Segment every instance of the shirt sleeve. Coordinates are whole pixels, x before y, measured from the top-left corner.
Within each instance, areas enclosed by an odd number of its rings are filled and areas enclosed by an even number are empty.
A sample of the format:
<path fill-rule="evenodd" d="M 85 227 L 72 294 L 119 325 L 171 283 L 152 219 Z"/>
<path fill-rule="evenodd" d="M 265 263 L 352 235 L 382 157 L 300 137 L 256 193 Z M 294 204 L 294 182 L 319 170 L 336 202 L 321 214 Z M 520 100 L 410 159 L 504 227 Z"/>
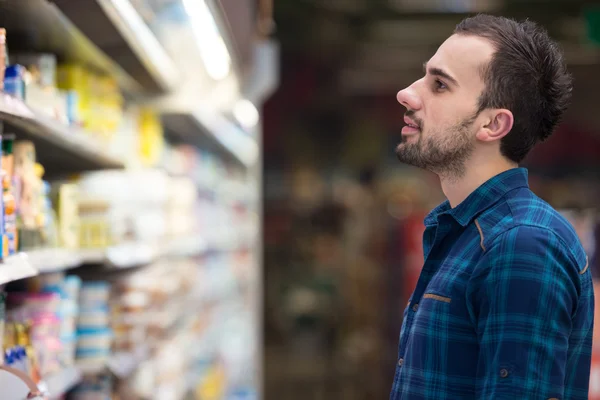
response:
<path fill-rule="evenodd" d="M 578 267 L 561 240 L 551 231 L 541 228 L 520 226 L 504 233 L 494 240 L 475 267 L 467 292 L 467 305 L 477 333 L 480 348 L 477 375 L 477 399 L 564 399 L 563 394 L 569 337 L 580 290 Z"/>

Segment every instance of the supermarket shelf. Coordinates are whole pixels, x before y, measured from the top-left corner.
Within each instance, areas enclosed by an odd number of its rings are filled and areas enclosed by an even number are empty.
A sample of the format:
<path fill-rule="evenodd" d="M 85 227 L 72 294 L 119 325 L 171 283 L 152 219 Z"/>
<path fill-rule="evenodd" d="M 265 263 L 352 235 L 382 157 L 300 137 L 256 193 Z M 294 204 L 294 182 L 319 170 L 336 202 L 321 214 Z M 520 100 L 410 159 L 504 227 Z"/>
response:
<path fill-rule="evenodd" d="M 98 48 L 118 64 L 131 76 L 135 77 L 147 92 L 164 93 L 172 90 L 179 80 L 179 72 L 177 66 L 160 43 L 157 38 L 131 3 L 127 1 L 107 0 L 86 1 L 76 0 L 54 0 L 55 4 L 86 37 L 98 46 Z"/>
<path fill-rule="evenodd" d="M 136 267 L 149 264 L 156 260 L 159 255 L 155 248 L 149 244 L 141 242 L 133 242 L 109 247 L 105 249 L 80 250 L 81 264 L 103 264 L 108 267 L 118 269 L 124 269 Z"/>
<path fill-rule="evenodd" d="M 82 257 L 79 252 L 71 250 L 58 248 L 50 248 L 31 251 L 26 253 L 30 262 L 39 273 L 46 273 L 62 271 L 80 266 L 82 263 Z"/>
<path fill-rule="evenodd" d="M 26 254 L 21 253 L 6 258 L 4 261 L 0 263 L 0 285 L 27 278 L 37 275 L 39 273 L 30 262 Z"/>
<path fill-rule="evenodd" d="M 56 1 L 38 0 L 22 0 L 18 1 L 0 1 L 0 25 L 8 31 L 8 44 L 11 52 L 20 53 L 36 52 L 41 51 L 56 54 L 59 60 L 88 66 L 102 74 L 114 77 L 125 92 L 132 95 L 141 93 L 142 87 L 138 81 L 132 77 L 136 74 L 128 73 L 79 30 L 73 24 L 56 5 Z M 93 25 L 98 27 L 102 33 L 106 33 L 99 25 Z M 92 2 L 79 2 L 88 5 Z"/>
<path fill-rule="evenodd" d="M 162 119 L 168 137 L 176 142 L 185 142 L 218 153 L 225 158 L 236 162 L 244 167 L 251 167 L 258 161 L 259 151 L 257 142 L 248 134 L 235 124 L 217 112 L 208 109 L 200 108 L 195 113 L 163 112 Z"/>
<path fill-rule="evenodd" d="M 83 249 L 79 251 L 81 259 L 82 264 L 101 264 L 105 262 L 106 256 L 106 251 L 103 249 Z"/>
<path fill-rule="evenodd" d="M 158 256 L 156 251 L 150 244 L 138 242 L 134 242 L 112 247 L 109 247 L 106 252 L 106 260 L 108 265 L 118 269 L 122 269 L 145 265 L 153 262 Z"/>
<path fill-rule="evenodd" d="M 164 250 L 164 255 L 174 257 L 191 257 L 200 255 L 208 251 L 208 244 L 204 239 L 197 234 L 193 234 L 182 238 L 171 239 Z"/>
<path fill-rule="evenodd" d="M 145 345 L 140 345 L 137 349 L 130 351 L 119 351 L 111 355 L 105 363 L 97 363 L 87 364 L 84 362 L 79 362 L 78 367 L 83 375 L 90 376 L 102 374 L 109 371 L 117 377 L 122 379 L 128 377 L 137 369 L 140 364 L 148 359 L 150 354 L 149 348 Z"/>
<path fill-rule="evenodd" d="M 81 371 L 75 367 L 71 367 L 63 370 L 62 371 L 51 376 L 45 381 L 48 388 L 49 398 L 53 400 L 62 398 L 67 392 L 81 381 L 82 375 Z"/>
<path fill-rule="evenodd" d="M 91 170 L 108 169 L 119 169 L 125 167 L 122 162 L 107 155 L 102 147 L 87 133 L 81 130 L 69 127 L 40 113 L 34 111 L 21 101 L 6 94 L 0 94 L 0 120 L 5 122 L 10 129 L 5 128 L 4 132 L 15 132 L 18 138 L 30 140 L 35 143 L 38 161 L 44 165 L 47 171 L 52 174 L 71 173 Z"/>

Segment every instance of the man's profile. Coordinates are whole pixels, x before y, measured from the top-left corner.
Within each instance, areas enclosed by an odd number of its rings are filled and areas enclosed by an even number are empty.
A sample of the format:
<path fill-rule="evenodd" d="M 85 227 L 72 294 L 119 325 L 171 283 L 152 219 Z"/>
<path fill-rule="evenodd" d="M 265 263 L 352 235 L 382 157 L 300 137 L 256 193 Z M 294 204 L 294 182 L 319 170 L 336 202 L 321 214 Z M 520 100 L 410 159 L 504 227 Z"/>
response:
<path fill-rule="evenodd" d="M 583 400 L 588 398 L 594 311 L 594 294 L 587 257 L 572 226 L 549 205 L 533 194 L 529 188 L 527 170 L 518 166 L 533 147 L 550 136 L 571 100 L 572 82 L 560 49 L 541 27 L 530 21 L 519 22 L 501 17 L 480 15 L 463 20 L 424 66 L 424 77 L 398 93 L 397 100 L 406 109 L 402 140 L 396 150 L 399 161 L 437 173 L 447 200 L 426 216 L 423 242 L 425 261 L 416 287 L 405 310 L 398 348 L 398 359 L 390 400 L 488 399 Z"/>

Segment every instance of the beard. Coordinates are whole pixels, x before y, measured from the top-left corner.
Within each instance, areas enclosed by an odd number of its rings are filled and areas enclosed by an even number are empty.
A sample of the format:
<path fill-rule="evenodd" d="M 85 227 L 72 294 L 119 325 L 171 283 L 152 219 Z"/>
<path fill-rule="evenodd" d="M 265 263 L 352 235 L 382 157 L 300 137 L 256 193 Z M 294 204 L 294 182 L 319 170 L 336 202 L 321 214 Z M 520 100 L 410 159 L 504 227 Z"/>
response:
<path fill-rule="evenodd" d="M 401 142 L 396 149 L 396 154 L 399 160 L 403 163 L 427 170 L 447 179 L 457 179 L 463 177 L 466 171 L 465 163 L 471 155 L 474 149 L 474 142 L 471 133 L 471 128 L 476 118 L 477 114 L 447 129 L 428 132 L 427 138 L 423 138 L 424 126 L 422 122 L 414 117 L 414 113 L 409 111 L 405 114 L 414 119 L 418 124 L 420 130 L 417 141 L 413 143 L 407 143 L 407 137 L 403 137 Z"/>

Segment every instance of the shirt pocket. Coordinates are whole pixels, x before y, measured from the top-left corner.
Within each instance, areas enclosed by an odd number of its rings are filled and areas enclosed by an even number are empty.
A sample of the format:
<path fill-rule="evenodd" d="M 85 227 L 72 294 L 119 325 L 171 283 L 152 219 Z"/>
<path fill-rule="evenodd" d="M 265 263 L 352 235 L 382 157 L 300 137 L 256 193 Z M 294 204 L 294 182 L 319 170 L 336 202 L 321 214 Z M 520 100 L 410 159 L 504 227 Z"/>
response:
<path fill-rule="evenodd" d="M 441 302 L 450 304 L 452 302 L 452 298 L 448 296 L 440 295 L 433 292 L 427 292 L 423 295 L 423 299 L 430 299 L 434 301 L 439 301 Z"/>
<path fill-rule="evenodd" d="M 466 303 L 466 285 L 468 281 L 468 274 L 454 275 L 450 280 L 444 275 L 435 276 L 427 287 L 423 294 L 417 311 L 415 315 L 415 329 L 428 336 L 434 341 L 439 341 L 441 346 L 444 342 L 455 340 L 462 340 L 473 336 L 473 331 Z"/>

